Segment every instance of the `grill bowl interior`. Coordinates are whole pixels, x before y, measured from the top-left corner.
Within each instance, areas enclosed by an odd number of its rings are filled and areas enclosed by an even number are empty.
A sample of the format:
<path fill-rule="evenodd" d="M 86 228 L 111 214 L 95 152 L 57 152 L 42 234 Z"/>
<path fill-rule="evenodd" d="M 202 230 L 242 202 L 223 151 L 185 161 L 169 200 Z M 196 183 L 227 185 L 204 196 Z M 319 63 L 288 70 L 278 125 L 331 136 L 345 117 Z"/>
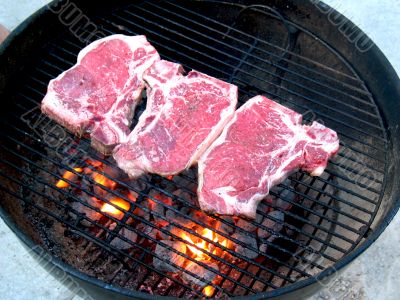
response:
<path fill-rule="evenodd" d="M 307 121 L 318 120 L 337 131 L 341 140 L 341 150 L 321 177 L 313 178 L 302 172 L 292 175 L 290 183 L 280 187 L 297 195 L 295 200 L 275 192 L 271 193 L 293 207 L 285 213 L 282 231 L 273 233 L 278 238 L 268 243 L 269 251 L 258 260 L 249 260 L 232 251 L 235 262 L 221 260 L 220 284 L 215 285 L 215 296 L 232 296 L 255 295 L 259 297 L 271 297 L 298 289 L 345 265 L 362 251 L 379 235 L 398 208 L 398 187 L 395 183 L 398 174 L 399 132 L 399 81 L 388 62 L 374 45 L 367 51 L 360 51 L 326 19 L 327 7 L 291 1 L 289 5 L 270 0 L 267 5 L 256 5 L 247 1 L 228 2 L 198 1 L 173 2 L 149 1 L 138 4 L 128 4 L 122 1 L 95 9 L 77 1 L 77 6 L 97 27 L 97 36 L 119 33 L 132 35 L 145 34 L 163 58 L 183 64 L 186 70 L 194 69 L 238 85 L 241 104 L 254 95 L 263 94 L 303 114 Z M 20 235 L 26 235 L 64 264 L 63 268 L 79 277 L 98 285 L 111 284 L 113 290 L 121 294 L 143 297 L 150 288 L 156 295 L 180 297 L 201 297 L 201 289 L 192 287 L 171 275 L 160 272 L 153 267 L 154 247 L 158 242 L 133 226 L 137 233 L 147 240 L 149 247 L 134 243 L 129 251 L 122 251 L 109 244 L 113 237 L 118 236 L 130 215 L 138 223 L 147 223 L 132 212 L 148 198 L 179 214 L 179 210 L 154 198 L 155 193 L 171 198 L 182 207 L 198 210 L 187 197 L 195 197 L 196 171 L 191 170 L 172 179 L 155 176 L 144 177 L 134 183 L 100 173 L 137 193 L 140 198 L 122 220 L 112 220 L 120 225 L 111 230 L 106 225 L 106 221 L 94 222 L 92 227 L 82 226 L 82 221 L 92 222 L 90 218 L 77 212 L 72 203 L 83 203 L 82 199 L 68 190 L 60 190 L 54 185 L 65 170 L 75 171 L 68 166 L 78 163 L 82 153 L 115 169 L 114 164 L 90 149 L 88 139 L 76 139 L 69 133 L 61 140 L 57 139 L 56 124 L 40 117 L 38 106 L 46 91 L 48 81 L 75 63 L 77 54 L 87 43 L 93 28 L 82 22 L 69 24 L 58 11 L 63 5 L 57 5 L 39 12 L 15 31 L 3 46 L 0 58 L 2 62 L 0 83 L 2 99 L 8 99 L 2 112 L 0 189 L 2 214 Z M 259 214 L 266 219 L 268 207 L 279 208 L 265 201 L 259 205 Z M 186 190 L 186 197 L 172 194 L 175 189 Z M 126 196 L 112 190 L 106 191 L 128 201 Z M 82 193 L 93 197 L 93 189 L 87 188 Z M 135 121 L 145 107 L 143 102 L 135 116 Z M 210 216 L 217 221 L 222 219 L 217 216 Z M 358 32 L 349 21 L 349 27 Z M 159 217 L 155 211 L 151 218 Z M 177 225 L 172 219 L 167 222 Z"/>

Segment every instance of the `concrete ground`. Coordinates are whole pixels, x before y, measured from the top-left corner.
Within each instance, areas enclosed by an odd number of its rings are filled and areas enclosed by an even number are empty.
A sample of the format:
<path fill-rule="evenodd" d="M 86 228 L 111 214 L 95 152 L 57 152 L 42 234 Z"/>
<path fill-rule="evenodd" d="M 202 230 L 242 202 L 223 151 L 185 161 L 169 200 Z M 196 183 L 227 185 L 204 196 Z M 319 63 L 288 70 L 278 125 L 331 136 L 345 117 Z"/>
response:
<path fill-rule="evenodd" d="M 400 298 L 397 290 L 400 286 L 400 278 L 397 273 L 400 268 L 400 214 L 397 215 L 380 238 L 336 280 L 317 295 L 313 296 L 310 300 L 335 299 L 395 300 Z M 65 290 L 61 284 L 40 267 L 30 256 L 7 226 L 0 219 L 0 299 L 10 299 L 21 300 L 30 299 L 34 300 L 55 299 L 82 299 Z M 400 55 L 397 47 L 400 43 L 400 0 L 366 0 L 362 1 L 346 0 L 325 0 L 325 2 L 336 8 L 364 30 L 381 49 L 400 75 Z M 46 4 L 48 0 L 0 0 L 0 24 L 11 30 L 38 8 Z"/>

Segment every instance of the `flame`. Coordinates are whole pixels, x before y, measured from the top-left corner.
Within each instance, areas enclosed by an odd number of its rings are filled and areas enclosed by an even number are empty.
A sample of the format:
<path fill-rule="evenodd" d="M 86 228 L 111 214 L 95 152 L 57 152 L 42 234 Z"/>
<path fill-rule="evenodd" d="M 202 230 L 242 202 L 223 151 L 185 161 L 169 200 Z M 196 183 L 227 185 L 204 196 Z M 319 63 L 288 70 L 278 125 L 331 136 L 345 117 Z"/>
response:
<path fill-rule="evenodd" d="M 190 236 L 189 237 L 186 233 L 182 233 L 181 237 L 186 241 L 187 241 L 187 246 L 190 250 L 194 256 L 196 260 L 211 260 L 211 257 L 206 254 L 199 249 L 197 249 L 200 248 L 215 255 L 217 255 L 220 251 L 220 249 L 214 249 L 212 252 L 212 248 L 214 248 L 214 246 L 203 239 L 199 242 L 195 243 Z M 213 231 L 207 228 L 204 228 L 201 233 L 202 237 L 203 237 L 218 243 L 222 246 L 227 247 L 228 243 L 226 239 L 221 240 L 220 242 L 218 238 Z M 198 247 L 198 248 L 197 248 L 193 246 L 191 245 L 194 245 Z"/>
<path fill-rule="evenodd" d="M 100 184 L 101 185 L 111 189 L 115 189 L 117 184 L 117 183 L 112 180 L 109 179 L 103 175 L 96 172 L 95 171 L 92 175 L 92 177 L 96 183 Z"/>
<path fill-rule="evenodd" d="M 103 163 L 99 161 L 88 159 L 86 159 L 86 163 L 91 165 L 97 168 L 99 168 L 103 166 Z"/>
<path fill-rule="evenodd" d="M 101 209 L 101 211 L 107 214 L 117 218 L 121 220 L 124 215 L 124 213 L 123 212 L 112 205 L 107 203 L 104 203 Z M 126 201 L 122 199 L 118 198 L 112 198 L 111 200 L 110 198 L 110 203 L 114 204 L 114 205 L 127 211 L 130 207 L 130 204 Z"/>
<path fill-rule="evenodd" d="M 212 286 L 207 286 L 202 290 L 204 291 L 202 291 L 205 296 L 207 297 L 211 297 L 213 294 L 215 290 L 216 289 Z"/>
<path fill-rule="evenodd" d="M 73 180 L 76 175 L 76 174 L 70 171 L 65 171 L 62 177 L 63 178 L 69 180 Z M 69 183 L 61 179 L 57 181 L 56 186 L 56 187 L 61 188 L 66 188 L 70 186 L 70 184 Z M 75 167 L 77 168 L 73 168 L 76 172 L 80 173 L 83 172 L 83 169 L 79 167 Z"/>

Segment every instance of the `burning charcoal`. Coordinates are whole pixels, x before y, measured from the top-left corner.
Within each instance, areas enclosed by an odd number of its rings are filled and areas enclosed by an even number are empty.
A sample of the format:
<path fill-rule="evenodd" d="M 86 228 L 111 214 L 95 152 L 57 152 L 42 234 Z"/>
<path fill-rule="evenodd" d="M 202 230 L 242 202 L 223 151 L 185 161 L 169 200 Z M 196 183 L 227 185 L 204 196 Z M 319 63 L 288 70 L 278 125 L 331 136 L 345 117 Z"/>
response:
<path fill-rule="evenodd" d="M 121 180 L 122 178 L 126 177 L 125 173 L 124 173 L 118 168 L 113 165 L 109 165 L 105 164 L 103 166 L 103 170 L 104 174 L 108 175 L 111 178 L 113 178 L 117 180 Z"/>
<path fill-rule="evenodd" d="M 165 216 L 165 208 L 163 205 L 153 201 L 152 204 L 152 211 L 162 216 Z M 167 226 L 169 223 L 165 220 L 158 216 L 154 214 L 153 215 L 153 216 L 155 220 L 159 226 Z"/>
<path fill-rule="evenodd" d="M 172 180 L 177 186 L 185 186 L 187 185 L 189 181 L 182 176 L 181 175 L 177 175 L 173 177 Z"/>
<path fill-rule="evenodd" d="M 170 235 L 166 233 L 159 231 L 158 233 L 161 239 L 164 240 L 170 240 L 176 238 L 174 235 L 181 237 L 183 232 L 182 230 L 170 224 L 164 227 L 163 228 L 163 229 L 171 233 L 172 235 Z"/>
<path fill-rule="evenodd" d="M 88 204 L 92 206 L 100 209 L 103 206 L 104 202 L 94 197 L 89 197 L 89 196 L 85 198 Z"/>
<path fill-rule="evenodd" d="M 284 220 L 284 216 L 283 212 L 279 211 L 273 211 L 269 213 L 268 212 L 268 217 L 271 217 L 271 219 L 266 217 L 262 223 L 263 227 L 264 226 L 275 232 L 279 232 L 281 231 L 283 226 L 282 223 Z M 272 233 L 262 228 L 258 228 L 258 237 L 262 239 L 268 238 L 271 234 Z M 275 218 L 276 219 L 278 220 L 276 222 Z"/>
<path fill-rule="evenodd" d="M 202 222 L 209 226 L 214 222 L 214 219 L 210 217 L 203 212 L 199 210 L 191 210 L 190 214 L 189 214 L 192 219 L 193 219 L 195 223 L 200 222 Z"/>
<path fill-rule="evenodd" d="M 218 265 L 212 262 L 203 260 L 204 261 L 200 261 L 205 264 L 209 267 L 215 270 L 215 272 L 210 270 L 209 270 L 195 262 L 190 261 L 185 268 L 185 270 L 194 274 L 201 278 L 202 279 L 198 279 L 189 274 L 190 273 L 184 272 L 182 274 L 182 278 L 187 282 L 203 287 L 207 285 L 211 282 L 213 281 L 217 274 L 216 273 L 214 273 L 219 271 Z"/>
<path fill-rule="evenodd" d="M 143 293 L 149 294 L 153 294 L 153 292 L 151 288 L 151 287 L 145 285 L 141 285 L 139 288 L 139 291 Z"/>
<path fill-rule="evenodd" d="M 235 248 L 238 253 L 250 259 L 255 259 L 258 255 L 258 253 L 246 247 L 247 246 L 258 249 L 257 242 L 255 238 L 244 234 L 234 233 L 232 236 L 232 238 L 236 239 L 242 242 L 243 242 L 246 246 L 241 246 L 242 245 L 236 244 L 233 240 L 232 243 L 233 243 Z"/>
<path fill-rule="evenodd" d="M 159 240 L 171 240 L 172 238 L 172 236 L 165 233 L 160 230 L 157 230 L 157 236 Z M 162 229 L 170 232 L 171 226 L 172 225 L 167 225 L 169 226 L 162 227 Z"/>
<path fill-rule="evenodd" d="M 141 180 L 139 180 L 129 179 L 128 182 L 127 182 L 130 187 L 132 187 L 132 189 L 136 194 L 137 192 L 135 191 L 142 191 L 146 189 L 146 184 Z"/>
<path fill-rule="evenodd" d="M 184 187 L 189 190 L 193 192 L 196 192 L 197 186 L 196 184 L 191 182 L 192 181 L 185 178 L 182 176 L 176 175 L 178 176 L 174 176 L 174 177 L 172 180 L 176 185 L 178 188 L 183 187 Z"/>
<path fill-rule="evenodd" d="M 167 210 L 166 215 L 166 217 L 170 222 L 177 223 L 185 227 L 190 228 L 194 227 L 196 225 L 190 218 L 186 218 L 179 214 L 178 214 L 171 210 Z"/>
<path fill-rule="evenodd" d="M 261 244 L 259 248 L 260 252 L 265 254 L 267 252 L 268 246 L 267 244 Z"/>
<path fill-rule="evenodd" d="M 101 214 L 93 210 L 79 202 L 75 202 L 72 204 L 72 208 L 78 212 L 84 215 L 89 219 L 96 222 L 100 220 L 102 216 Z M 87 227 L 90 227 L 94 225 L 93 223 L 88 221 L 87 219 L 82 219 L 81 224 Z M 69 215 L 74 218 L 76 218 L 76 214 L 74 212 L 70 211 L 69 210 Z"/>
<path fill-rule="evenodd" d="M 289 201 L 294 202 L 296 198 L 296 194 L 293 192 L 289 190 L 286 189 L 279 193 L 279 197 L 277 198 L 276 199 L 275 205 L 279 208 L 283 210 L 288 210 L 292 207 L 292 203 L 288 202 Z"/>
<path fill-rule="evenodd" d="M 168 197 L 164 195 L 160 194 L 156 191 L 152 190 L 148 195 L 158 201 L 153 201 L 152 199 L 148 199 L 150 206 L 149 206 L 152 211 L 156 212 L 160 215 L 165 216 L 166 206 L 172 206 L 173 203 L 171 198 Z M 162 218 L 153 214 L 153 216 L 157 223 L 161 226 L 167 226 L 168 222 Z"/>
<path fill-rule="evenodd" d="M 229 216 L 221 216 L 220 218 L 224 220 L 229 223 L 228 225 L 220 221 L 217 221 L 215 225 L 216 230 L 218 230 L 227 234 L 233 234 L 235 230 L 235 226 L 233 218 Z"/>
<path fill-rule="evenodd" d="M 111 241 L 111 245 L 119 249 L 124 250 L 131 248 L 133 245 L 123 240 L 117 236 Z M 130 230 L 127 228 L 124 227 L 120 229 L 119 235 L 122 236 L 128 240 L 129 240 L 134 243 L 137 241 L 137 235 L 134 231 Z"/>
<path fill-rule="evenodd" d="M 278 197 L 276 197 L 271 195 L 269 196 L 274 204 L 283 210 L 287 210 L 291 208 L 292 204 L 287 201 L 295 201 L 296 197 L 296 194 L 292 191 L 289 190 L 283 186 L 277 186 L 272 189 L 274 193 L 278 194 Z M 286 187 L 290 187 L 293 188 L 291 184 L 291 180 L 290 179 L 286 179 L 283 183 Z"/>
<path fill-rule="evenodd" d="M 156 255 L 162 258 L 167 261 L 163 261 L 155 257 L 153 259 L 153 264 L 156 269 L 163 272 L 174 272 L 178 271 L 175 265 L 182 267 L 184 264 L 186 259 L 180 255 L 170 250 L 159 244 L 156 245 L 155 251 Z M 162 240 L 161 242 L 173 248 L 179 252 L 186 253 L 186 245 L 182 242 L 176 241 Z M 169 264 L 171 263 L 176 265 Z"/>
<path fill-rule="evenodd" d="M 135 201 L 136 201 L 139 196 L 140 195 L 136 192 L 132 190 L 128 190 L 128 194 L 127 196 L 130 200 Z"/>
<path fill-rule="evenodd" d="M 142 218 L 148 221 L 150 220 L 150 212 L 148 211 L 146 211 L 140 207 L 136 207 L 132 214 L 134 214 L 141 217 Z M 149 203 L 148 201 L 145 201 L 141 203 L 141 206 L 150 210 Z"/>
<path fill-rule="evenodd" d="M 173 239 L 177 237 L 174 236 L 177 236 L 183 238 L 188 237 L 193 241 L 195 242 L 199 239 L 196 236 L 188 232 L 170 224 L 169 227 L 168 225 L 169 230 L 173 236 L 172 237 Z"/>
<path fill-rule="evenodd" d="M 190 168 L 182 172 L 182 174 L 183 174 L 189 178 L 194 179 L 192 180 L 197 180 L 197 175 L 198 169 L 195 167 L 191 167 L 193 168 Z"/>
<path fill-rule="evenodd" d="M 152 237 L 154 239 L 156 239 L 157 233 L 158 230 L 155 228 L 149 225 L 143 223 L 139 223 L 141 224 L 138 224 L 136 228 L 137 228 L 138 231 L 143 233 L 144 235 Z"/>
<path fill-rule="evenodd" d="M 261 224 L 263 219 L 263 215 L 257 212 L 255 221 L 257 224 Z"/>
<path fill-rule="evenodd" d="M 257 228 L 255 224 L 254 226 L 251 222 L 251 221 L 240 218 L 239 218 L 236 224 L 236 226 L 240 227 L 241 228 L 246 231 L 251 232 L 255 231 Z"/>
<path fill-rule="evenodd" d="M 265 283 L 260 281 L 256 281 L 253 286 L 254 290 L 261 292 L 265 291 L 266 286 L 267 287 Z M 266 282 L 268 282 L 270 277 L 270 273 L 269 272 L 265 270 L 261 270 L 260 274 L 257 276 L 262 279 Z"/>
<path fill-rule="evenodd" d="M 260 252 L 264 253 L 265 254 L 266 254 L 269 248 L 269 245 L 265 243 L 261 244 L 259 248 Z M 272 243 L 275 240 L 276 236 L 270 236 L 267 240 L 268 243 Z"/>
<path fill-rule="evenodd" d="M 182 207 L 181 207 L 179 211 L 183 214 L 189 216 L 190 212 L 191 212 L 191 208 L 184 206 Z"/>
<path fill-rule="evenodd" d="M 178 189 L 174 191 L 173 194 L 174 195 L 179 198 L 181 201 L 177 200 L 179 201 L 177 202 L 181 202 L 183 200 L 184 200 L 188 203 L 192 205 L 197 206 L 197 202 L 194 198 L 190 193 L 185 191 L 181 189 Z"/>

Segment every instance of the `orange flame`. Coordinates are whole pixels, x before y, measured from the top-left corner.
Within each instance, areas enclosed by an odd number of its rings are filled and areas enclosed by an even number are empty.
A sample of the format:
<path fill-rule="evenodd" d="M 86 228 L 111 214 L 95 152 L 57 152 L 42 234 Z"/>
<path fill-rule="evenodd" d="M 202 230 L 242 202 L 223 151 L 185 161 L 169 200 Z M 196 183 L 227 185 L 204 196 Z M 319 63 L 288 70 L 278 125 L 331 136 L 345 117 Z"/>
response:
<path fill-rule="evenodd" d="M 73 180 L 76 175 L 76 174 L 70 171 L 65 171 L 62 177 L 63 178 L 69 180 Z M 70 184 L 69 183 L 61 179 L 57 181 L 56 186 L 56 187 L 61 188 L 66 188 L 70 186 Z M 79 173 L 83 172 L 83 169 L 78 167 L 72 169 Z"/>
<path fill-rule="evenodd" d="M 215 255 L 222 255 L 222 249 L 216 247 L 213 251 L 214 245 L 210 243 L 203 239 L 199 242 L 195 243 L 191 237 L 187 233 L 182 233 L 181 236 L 186 242 L 187 247 L 193 255 L 194 259 L 200 261 L 209 260 L 213 259 L 210 256 L 200 250 L 201 248 L 207 252 L 211 253 Z M 216 234 L 211 230 L 205 227 L 201 232 L 202 237 L 210 240 L 214 242 L 218 243 L 222 246 L 227 247 L 228 243 L 228 240 Z M 202 291 L 203 295 L 207 297 L 211 297 L 215 292 L 215 288 L 209 285 L 204 287 Z M 214 279 L 212 283 L 217 284 L 218 279 Z"/>
<path fill-rule="evenodd" d="M 198 247 L 215 255 L 219 253 L 218 252 L 216 248 L 211 252 L 213 245 L 209 243 L 205 240 L 203 239 L 199 242 L 195 243 L 190 236 L 189 237 L 186 233 L 182 233 L 181 237 L 186 241 L 187 241 L 187 246 L 193 254 L 194 255 L 196 260 L 209 260 L 212 258 L 197 248 L 191 245 L 194 245 Z M 228 243 L 226 239 L 224 239 L 220 241 L 213 231 L 207 228 L 204 228 L 201 234 L 202 236 L 203 237 L 218 243 L 223 246 L 227 248 Z"/>
<path fill-rule="evenodd" d="M 213 294 L 215 290 L 216 289 L 212 286 L 207 286 L 202 290 L 204 291 L 202 291 L 205 296 L 207 297 L 211 297 Z"/>
<path fill-rule="evenodd" d="M 103 163 L 99 161 L 88 159 L 87 158 L 86 163 L 87 163 L 97 168 L 102 167 Z"/>
<path fill-rule="evenodd" d="M 101 185 L 111 189 L 115 189 L 117 184 L 113 181 L 109 179 L 103 175 L 96 172 L 95 171 L 92 175 L 92 177 L 96 183 L 100 184 Z"/>
<path fill-rule="evenodd" d="M 118 219 L 122 219 L 124 215 L 124 213 L 120 210 L 115 207 L 116 206 L 125 210 L 129 210 L 130 206 L 130 204 L 126 201 L 122 199 L 118 198 L 112 198 L 111 200 L 110 198 L 110 203 L 114 204 L 115 206 L 112 205 L 108 203 L 104 203 L 101 209 L 101 211 Z"/>

